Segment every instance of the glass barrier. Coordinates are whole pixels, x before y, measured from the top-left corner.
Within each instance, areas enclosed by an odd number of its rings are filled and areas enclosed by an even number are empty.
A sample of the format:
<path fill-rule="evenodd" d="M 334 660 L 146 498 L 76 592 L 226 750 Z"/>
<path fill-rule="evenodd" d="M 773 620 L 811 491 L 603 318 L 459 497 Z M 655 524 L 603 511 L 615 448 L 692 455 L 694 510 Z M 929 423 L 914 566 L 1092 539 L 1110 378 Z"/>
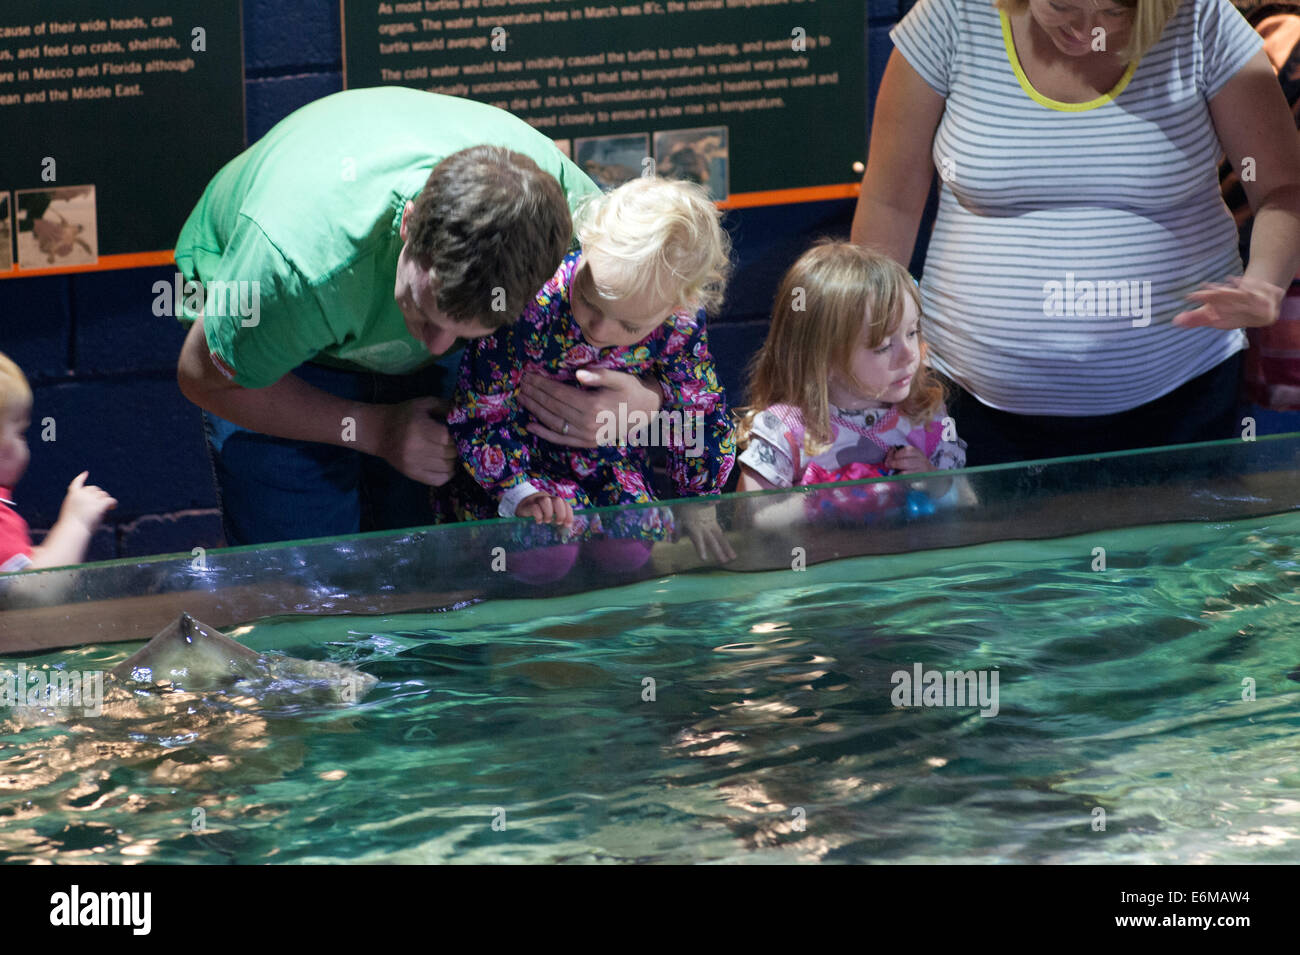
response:
<path fill-rule="evenodd" d="M 522 520 L 496 520 L 110 562 L 0 576 L 0 654 L 148 639 L 184 611 L 220 629 L 264 617 L 288 614 L 383 614 L 444 610 L 480 600 L 560 596 L 674 574 L 771 570 L 858 556 L 887 555 L 1000 541 L 1068 537 L 1100 530 L 1186 521 L 1221 522 L 1300 509 L 1300 435 L 1294 434 L 983 467 L 910 478 L 892 478 L 581 512 L 572 533 Z"/>

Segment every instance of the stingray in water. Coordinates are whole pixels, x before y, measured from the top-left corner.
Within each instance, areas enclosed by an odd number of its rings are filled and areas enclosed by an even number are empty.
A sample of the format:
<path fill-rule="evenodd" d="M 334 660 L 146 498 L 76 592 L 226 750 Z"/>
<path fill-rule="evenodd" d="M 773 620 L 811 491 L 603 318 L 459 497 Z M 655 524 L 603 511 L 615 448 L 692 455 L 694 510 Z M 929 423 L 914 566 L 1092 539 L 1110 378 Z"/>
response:
<path fill-rule="evenodd" d="M 167 685 L 189 691 L 234 690 L 263 702 L 296 699 L 310 702 L 339 703 L 358 702 L 377 682 L 377 678 L 348 666 L 324 661 L 312 661 L 284 656 L 262 655 L 183 612 L 178 619 L 155 636 L 148 644 L 113 669 L 110 676 L 126 685 L 139 684 Z"/>
<path fill-rule="evenodd" d="M 377 677 L 340 664 L 258 653 L 185 613 L 102 679 L 83 672 L 85 680 L 102 685 L 102 694 L 81 693 L 79 702 L 52 706 L 45 700 L 0 707 L 0 737 L 33 731 L 18 747 L 0 748 L 0 804 L 18 805 L 14 796 L 26 799 L 0 830 L 0 861 L 31 853 L 23 841 L 36 836 L 23 820 L 39 820 L 45 812 L 79 812 L 89 800 L 124 821 L 134 812 L 159 812 L 174 804 L 188 839 L 191 809 L 201 805 L 216 819 L 237 816 L 221 809 L 226 801 L 243 799 L 246 786 L 280 778 L 304 765 L 311 738 L 320 733 L 355 732 L 350 715 L 325 716 L 322 705 L 358 702 L 378 683 Z"/>
<path fill-rule="evenodd" d="M 205 711 L 223 711 L 232 708 L 291 716 L 303 706 L 358 703 L 377 683 L 379 678 L 343 664 L 261 654 L 241 644 L 215 628 L 183 613 L 143 647 L 109 672 L 73 673 L 62 668 L 30 670 L 20 664 L 17 682 L 10 670 L 8 692 L 0 686 L 0 711 L 8 709 L 21 726 L 103 716 L 116 720 L 151 719 L 170 712 L 195 714 L 195 704 Z M 36 689 L 26 685 L 35 678 Z"/>

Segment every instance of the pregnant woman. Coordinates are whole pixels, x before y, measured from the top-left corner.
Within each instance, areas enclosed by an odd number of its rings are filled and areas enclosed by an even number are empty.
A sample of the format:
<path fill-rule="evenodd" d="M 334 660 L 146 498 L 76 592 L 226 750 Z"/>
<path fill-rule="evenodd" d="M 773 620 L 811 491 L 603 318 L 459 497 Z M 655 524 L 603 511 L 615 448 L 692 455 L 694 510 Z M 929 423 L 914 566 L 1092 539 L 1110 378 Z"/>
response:
<path fill-rule="evenodd" d="M 853 226 L 853 239 L 908 263 L 934 171 L 941 177 L 939 209 L 921 284 L 932 364 L 951 382 L 950 408 L 975 465 L 1232 437 L 1240 432 L 1233 415 L 1246 327 L 1271 325 L 1300 260 L 1300 139 L 1258 36 L 1226 0 L 999 0 L 921 0 L 890 34 L 895 44 L 879 91 L 868 162 Z M 1219 194 L 1216 162 L 1223 151 L 1241 172 L 1256 223 L 1244 277 L 1232 219 Z"/>

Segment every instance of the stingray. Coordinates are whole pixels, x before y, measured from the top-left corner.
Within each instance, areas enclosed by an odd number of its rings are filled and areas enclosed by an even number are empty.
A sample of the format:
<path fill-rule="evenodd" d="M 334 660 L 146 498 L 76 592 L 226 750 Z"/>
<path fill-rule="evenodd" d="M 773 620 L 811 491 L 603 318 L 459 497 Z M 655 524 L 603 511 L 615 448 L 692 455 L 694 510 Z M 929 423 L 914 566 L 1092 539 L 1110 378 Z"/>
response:
<path fill-rule="evenodd" d="M 46 794 L 26 805 L 43 811 L 66 810 L 68 799 L 82 799 L 87 792 L 116 793 L 120 787 L 117 771 L 135 766 L 152 787 L 170 787 L 186 810 L 194 805 L 192 794 L 220 783 L 227 788 L 279 778 L 304 764 L 309 734 L 356 731 L 350 713 L 323 719 L 322 705 L 358 703 L 379 679 L 343 664 L 259 653 L 184 613 L 142 648 L 98 681 L 102 691 L 58 707 L 38 702 L 0 708 L 0 738 L 38 727 L 60 727 L 64 732 L 27 736 L 19 748 L 0 749 L 0 802 L 16 792 Z M 168 801 L 155 792 L 126 807 L 127 813 Z M 74 776 L 81 782 L 71 788 L 57 782 Z"/>
<path fill-rule="evenodd" d="M 379 680 L 346 665 L 257 652 L 184 613 L 99 682 L 103 696 L 56 708 L 42 704 L 0 707 L 0 738 L 38 729 L 8 749 L 0 745 L 0 801 L 15 810 L 0 828 L 0 856 L 30 857 L 33 845 L 60 842 L 41 821 L 49 814 L 76 816 L 92 803 L 110 822 L 101 848 L 108 853 L 118 852 L 140 825 L 151 834 L 141 845 L 167 838 L 166 819 L 177 823 L 174 839 L 195 840 L 194 848 L 231 855 L 250 839 L 235 832 L 247 812 L 248 789 L 302 771 L 316 734 L 356 732 L 357 711 L 338 706 L 330 717 L 323 712 L 331 704 L 358 702 Z M 268 803 L 250 810 L 260 825 L 285 811 Z M 196 808 L 206 811 L 213 827 L 210 832 L 190 829 Z M 74 846 L 75 859 L 86 847 Z"/>
<path fill-rule="evenodd" d="M 232 691 L 261 700 L 343 703 L 358 702 L 378 681 L 376 677 L 345 665 L 324 661 L 312 661 L 285 656 L 263 655 L 235 641 L 221 631 L 183 613 L 142 648 L 111 671 L 112 678 L 127 686 L 164 685 L 191 692 Z"/>

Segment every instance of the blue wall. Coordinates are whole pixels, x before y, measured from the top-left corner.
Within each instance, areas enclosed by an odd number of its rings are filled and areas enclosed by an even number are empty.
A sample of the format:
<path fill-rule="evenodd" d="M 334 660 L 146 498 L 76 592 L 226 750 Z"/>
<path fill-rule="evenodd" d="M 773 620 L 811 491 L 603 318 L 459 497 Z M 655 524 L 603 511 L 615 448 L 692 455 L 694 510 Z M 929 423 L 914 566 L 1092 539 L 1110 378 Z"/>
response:
<path fill-rule="evenodd" d="M 171 267 L 0 282 L 0 348 L 22 366 L 34 390 L 31 464 L 16 493 L 20 510 L 37 536 L 56 519 L 67 483 L 83 468 L 120 502 L 91 546 L 90 561 L 219 546 L 221 539 L 216 496 L 197 409 L 182 397 L 175 382 L 175 363 L 183 337 L 177 322 L 152 316 L 153 283 L 172 276 Z M 245 86 L 248 141 L 252 142 L 297 107 L 342 89 L 339 0 L 244 0 Z M 727 218 L 736 246 L 738 269 L 727 310 L 710 326 L 722 376 L 734 403 L 738 399 L 744 364 L 763 335 L 768 309 L 780 274 L 815 237 L 830 234 L 847 236 L 853 209 L 851 200 L 736 212 Z M 887 30 L 912 0 L 868 0 L 871 91 L 873 97 L 890 47 Z M 41 441 L 41 421 L 54 419 L 54 441 Z"/>

